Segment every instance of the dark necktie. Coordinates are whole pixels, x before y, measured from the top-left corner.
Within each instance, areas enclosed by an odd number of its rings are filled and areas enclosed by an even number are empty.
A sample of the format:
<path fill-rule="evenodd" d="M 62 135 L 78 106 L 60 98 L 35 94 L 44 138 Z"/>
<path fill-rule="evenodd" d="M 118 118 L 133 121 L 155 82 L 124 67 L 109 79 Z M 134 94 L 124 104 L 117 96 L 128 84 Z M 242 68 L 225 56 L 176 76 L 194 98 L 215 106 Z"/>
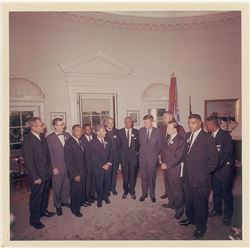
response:
<path fill-rule="evenodd" d="M 129 132 L 129 128 L 127 131 L 127 134 L 128 146 L 130 146 L 129 143 L 129 135 L 130 137 Z"/>
<path fill-rule="evenodd" d="M 84 149 L 82 145 L 81 140 L 77 140 L 79 141 L 80 148 L 81 146 L 82 151 L 84 151 Z"/>
<path fill-rule="evenodd" d="M 193 138 L 194 132 L 192 132 L 189 138 L 187 150 L 188 150 L 188 154 L 189 152 L 190 151 Z"/>
<path fill-rule="evenodd" d="M 101 140 L 103 145 L 104 149 L 106 149 L 106 147 L 104 139 Z"/>
<path fill-rule="evenodd" d="M 146 142 L 148 145 L 149 141 L 149 129 L 147 129 L 146 138 Z"/>

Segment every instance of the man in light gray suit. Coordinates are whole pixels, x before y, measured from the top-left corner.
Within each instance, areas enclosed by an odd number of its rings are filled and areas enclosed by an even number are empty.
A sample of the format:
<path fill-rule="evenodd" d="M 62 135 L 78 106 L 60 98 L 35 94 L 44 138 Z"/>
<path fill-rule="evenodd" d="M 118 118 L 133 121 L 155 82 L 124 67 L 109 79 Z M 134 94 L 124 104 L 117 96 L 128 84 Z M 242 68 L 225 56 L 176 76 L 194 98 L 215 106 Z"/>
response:
<path fill-rule="evenodd" d="M 151 200 L 154 204 L 156 202 L 155 193 L 155 183 L 156 179 L 157 165 L 160 153 L 162 148 L 163 142 L 162 134 L 160 129 L 153 127 L 153 121 L 154 119 L 152 115 L 147 115 L 143 117 L 144 123 L 144 127 L 140 129 L 139 134 L 139 145 L 140 143 L 139 158 L 140 171 L 141 177 L 142 195 L 140 199 L 141 202 L 145 200 L 148 196 L 148 191 L 151 198 Z"/>
<path fill-rule="evenodd" d="M 56 211 L 58 216 L 62 215 L 62 206 L 69 207 L 69 182 L 66 169 L 64 158 L 64 145 L 66 141 L 70 138 L 70 134 L 65 131 L 65 124 L 61 118 L 56 118 L 52 121 L 52 125 L 56 131 L 47 136 L 47 141 L 50 153 L 52 166 L 53 170 L 52 184 L 53 194 L 54 206 L 56 207 Z"/>

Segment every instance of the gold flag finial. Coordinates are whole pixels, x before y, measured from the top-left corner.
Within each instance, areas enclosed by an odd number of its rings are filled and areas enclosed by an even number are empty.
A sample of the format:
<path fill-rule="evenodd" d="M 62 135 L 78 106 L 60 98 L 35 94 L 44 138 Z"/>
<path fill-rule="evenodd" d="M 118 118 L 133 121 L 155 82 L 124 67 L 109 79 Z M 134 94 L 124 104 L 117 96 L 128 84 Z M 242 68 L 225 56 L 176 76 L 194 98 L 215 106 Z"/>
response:
<path fill-rule="evenodd" d="M 176 77 L 173 71 L 171 74 L 171 78 Z"/>

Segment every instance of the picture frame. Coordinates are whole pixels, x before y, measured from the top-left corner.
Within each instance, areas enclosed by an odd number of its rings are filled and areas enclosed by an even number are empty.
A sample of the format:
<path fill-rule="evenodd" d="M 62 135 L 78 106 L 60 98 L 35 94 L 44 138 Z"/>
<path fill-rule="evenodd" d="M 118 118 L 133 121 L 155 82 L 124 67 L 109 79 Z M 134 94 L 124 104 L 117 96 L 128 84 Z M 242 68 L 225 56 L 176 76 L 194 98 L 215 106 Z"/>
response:
<path fill-rule="evenodd" d="M 209 117 L 209 116 L 213 115 L 218 117 L 220 121 L 226 121 L 224 122 L 234 121 L 238 123 L 239 121 L 239 114 L 240 110 L 239 105 L 239 99 L 235 99 L 223 99 L 209 100 L 205 100 L 205 118 Z"/>
<path fill-rule="evenodd" d="M 63 120 L 66 126 L 66 112 L 52 112 L 51 111 L 50 116 L 51 129 L 54 130 L 53 125 L 52 127 L 52 123 L 53 119 L 58 118 L 64 119 Z"/>
<path fill-rule="evenodd" d="M 128 110 L 127 112 L 127 116 L 131 117 L 133 120 L 135 126 L 139 126 L 140 124 L 140 111 L 138 110 Z"/>

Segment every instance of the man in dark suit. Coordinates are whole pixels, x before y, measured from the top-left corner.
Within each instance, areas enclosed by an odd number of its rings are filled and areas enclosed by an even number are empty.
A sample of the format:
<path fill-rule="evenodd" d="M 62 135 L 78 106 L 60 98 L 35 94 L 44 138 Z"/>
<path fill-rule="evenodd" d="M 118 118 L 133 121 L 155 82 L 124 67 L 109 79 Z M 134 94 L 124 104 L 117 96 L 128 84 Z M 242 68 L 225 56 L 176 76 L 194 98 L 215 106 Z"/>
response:
<path fill-rule="evenodd" d="M 93 139 L 95 135 L 93 134 L 91 126 L 88 124 L 87 124 L 83 126 L 83 135 L 81 139 L 82 144 L 85 150 L 85 154 L 87 167 L 86 188 L 86 193 L 84 198 L 83 199 L 83 205 L 88 207 L 89 203 L 94 203 L 95 199 L 95 194 L 94 171 L 91 159 L 90 144 Z"/>
<path fill-rule="evenodd" d="M 70 190 L 71 210 L 73 214 L 77 217 L 81 217 L 83 216 L 80 211 L 82 203 L 82 192 L 85 192 L 84 188 L 86 184 L 86 179 L 87 169 L 86 165 L 84 149 L 81 143 L 80 139 L 83 133 L 82 128 L 80 125 L 77 124 L 72 127 L 72 135 L 66 142 L 64 147 L 65 159 L 66 166 L 70 182 Z"/>
<path fill-rule="evenodd" d="M 105 123 L 106 129 L 106 138 L 111 142 L 113 154 L 112 170 L 110 191 L 114 194 L 112 195 L 117 195 L 118 193 L 116 189 L 117 175 L 117 174 L 119 167 L 120 146 L 119 139 L 119 131 L 114 126 L 114 119 L 110 117 L 108 117 Z"/>
<path fill-rule="evenodd" d="M 192 224 L 196 225 L 196 230 L 193 235 L 194 239 L 202 238 L 205 233 L 207 228 L 208 210 L 208 201 L 211 185 L 211 173 L 216 169 L 219 159 L 215 141 L 209 134 L 202 130 L 202 124 L 201 117 L 197 114 L 193 114 L 189 116 L 188 123 L 191 132 L 187 134 L 186 141 L 187 141 L 184 156 L 184 166 L 183 170 L 184 186 L 185 197 L 186 213 L 187 219 L 178 222 L 179 224 L 185 226 Z"/>
<path fill-rule="evenodd" d="M 185 149 L 185 141 L 183 137 L 178 133 L 179 129 L 179 125 L 174 121 L 168 123 L 167 128 L 167 132 L 168 136 L 165 140 L 161 153 L 161 169 L 166 172 L 168 188 L 168 196 L 169 204 L 163 204 L 164 207 L 169 208 L 173 208 L 176 212 L 175 217 L 177 220 L 180 219 L 184 211 L 184 192 L 182 183 L 180 177 L 181 167 L 181 163 L 183 158 L 183 154 Z"/>
<path fill-rule="evenodd" d="M 65 132 L 65 126 L 64 121 L 60 118 L 56 118 L 52 121 L 52 125 L 55 131 L 46 137 L 50 153 L 53 173 L 52 182 L 53 193 L 54 207 L 55 205 L 57 215 L 60 216 L 62 215 L 62 206 L 65 206 L 69 207 L 69 180 L 67 174 L 64 157 L 64 148 L 65 142 L 69 139 L 70 135 L 69 133 Z"/>
<path fill-rule="evenodd" d="M 130 192 L 132 199 L 136 199 L 135 193 L 136 173 L 137 168 L 139 163 L 139 132 L 138 130 L 133 128 L 133 121 L 131 117 L 126 117 L 124 121 L 125 125 L 125 127 L 119 130 L 120 146 L 120 160 L 123 179 L 123 185 L 124 193 L 122 197 L 124 200 L 127 196 Z"/>
<path fill-rule="evenodd" d="M 209 217 L 219 216 L 222 215 L 222 203 L 224 203 L 224 207 L 223 211 L 224 213 L 223 224 L 228 226 L 231 222 L 231 220 L 233 213 L 233 196 L 232 192 L 233 184 L 234 180 L 235 168 L 233 161 L 233 144 L 231 136 L 227 131 L 221 129 L 217 117 L 212 116 L 207 118 L 205 123 L 207 129 L 215 139 L 219 156 L 219 162 L 218 166 L 216 170 L 212 175 L 213 204 L 213 210 L 209 212 Z"/>
<path fill-rule="evenodd" d="M 101 125 L 97 125 L 96 128 L 96 132 L 97 136 L 91 141 L 90 148 L 92 163 L 94 168 L 95 174 L 95 184 L 97 196 L 97 207 L 102 207 L 102 201 L 104 200 L 106 204 L 110 203 L 109 197 L 108 199 L 110 188 L 112 169 L 113 155 L 111 143 L 107 138 L 105 140 L 106 133 L 105 126 Z"/>
<path fill-rule="evenodd" d="M 143 117 L 145 127 L 141 128 L 139 132 L 139 142 L 140 146 L 139 155 L 139 160 L 141 180 L 142 191 L 142 195 L 140 198 L 141 202 L 145 200 L 148 196 L 148 191 L 151 198 L 151 200 L 154 204 L 156 202 L 155 191 L 155 186 L 157 167 L 160 152 L 162 148 L 163 142 L 163 138 L 160 129 L 153 127 L 153 115 L 147 115 Z"/>
<path fill-rule="evenodd" d="M 168 123 L 172 122 L 176 122 L 173 113 L 170 111 L 165 111 L 163 114 L 163 123 L 164 123 L 161 129 L 163 136 L 164 139 L 168 136 L 167 131 L 167 127 Z M 167 181 L 167 172 L 165 171 L 163 171 L 163 177 L 165 189 L 165 193 L 159 198 L 164 199 L 166 199 L 168 197 L 168 193 L 167 186 L 168 186 Z M 179 130 L 178 134 L 182 136 L 185 140 L 186 133 L 183 127 L 179 124 L 178 123 L 179 129 Z"/>
<path fill-rule="evenodd" d="M 45 227 L 43 223 L 41 223 L 40 218 L 43 216 L 50 217 L 56 214 L 52 212 L 48 212 L 47 207 L 48 209 L 49 189 L 50 189 L 52 173 L 51 162 L 48 146 L 45 138 L 44 133 L 45 126 L 42 120 L 38 117 L 34 117 L 29 120 L 29 126 L 31 130 L 24 138 L 23 146 L 23 150 L 24 164 L 28 171 L 29 182 L 31 189 L 29 204 L 30 214 L 30 225 L 37 229 L 41 229 Z"/>

